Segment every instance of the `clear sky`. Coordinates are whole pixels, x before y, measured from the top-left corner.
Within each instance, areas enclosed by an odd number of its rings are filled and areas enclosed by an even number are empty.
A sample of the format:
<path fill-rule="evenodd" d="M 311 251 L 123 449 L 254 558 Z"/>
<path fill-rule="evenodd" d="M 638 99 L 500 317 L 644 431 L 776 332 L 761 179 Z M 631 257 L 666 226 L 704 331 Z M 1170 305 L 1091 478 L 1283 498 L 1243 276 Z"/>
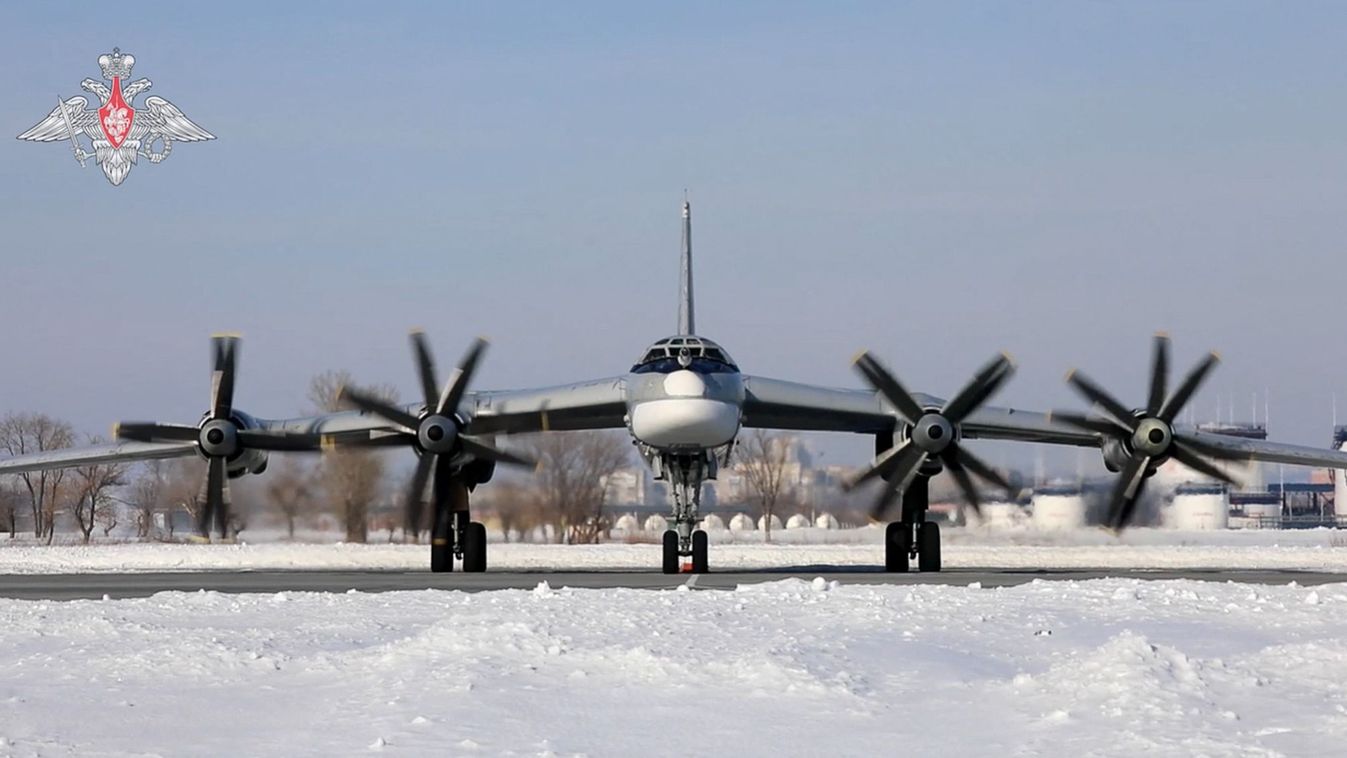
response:
<path fill-rule="evenodd" d="M 1347 6 L 1335 3 L 629 3 L 233 4 L 2 4 L 0 36 L 7 64 L 0 94 L 0 261 L 1 409 L 45 410 L 96 432 L 123 418 L 194 421 L 207 403 L 207 335 L 225 329 L 245 334 L 239 404 L 264 417 L 300 412 L 309 376 L 325 368 L 348 368 L 362 379 L 415 388 L 406 330 L 425 326 L 447 366 L 476 333 L 494 339 L 477 386 L 500 389 L 617 374 L 676 323 L 678 206 L 687 187 L 694 206 L 699 331 L 725 345 L 747 372 L 857 387 L 848 359 L 863 346 L 877 351 L 917 390 L 947 394 L 998 349 L 1015 354 L 1021 370 L 999 400 L 1040 409 L 1080 404 L 1061 382 L 1066 369 L 1078 365 L 1132 402 L 1143 402 L 1151 333 L 1171 331 L 1180 368 L 1216 347 L 1227 359 L 1195 406 L 1210 418 L 1222 392 L 1247 420 L 1253 392 L 1270 388 L 1274 438 L 1324 446 L 1330 437 L 1330 396 L 1347 394 L 1343 323 L 1347 98 Z M 137 56 L 136 73 L 220 139 L 179 146 L 163 165 L 137 165 L 121 188 L 78 166 L 65 146 L 13 140 L 71 94 L 113 45 Z M 826 459 L 862 463 L 868 441 L 833 443 Z"/>

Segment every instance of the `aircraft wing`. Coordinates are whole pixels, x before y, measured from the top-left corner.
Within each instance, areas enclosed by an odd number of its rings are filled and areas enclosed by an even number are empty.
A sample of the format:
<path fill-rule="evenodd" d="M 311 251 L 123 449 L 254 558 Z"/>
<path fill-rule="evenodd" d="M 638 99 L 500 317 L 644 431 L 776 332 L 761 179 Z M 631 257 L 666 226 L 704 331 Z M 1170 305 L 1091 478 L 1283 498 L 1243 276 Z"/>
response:
<path fill-rule="evenodd" d="M 538 389 L 472 392 L 468 398 L 471 416 L 470 433 L 475 434 L 510 434 L 545 431 L 568 431 L 624 428 L 626 412 L 625 383 L 622 376 Z"/>
<path fill-rule="evenodd" d="M 1180 431 L 1186 439 L 1195 439 L 1202 446 L 1213 449 L 1214 457 L 1223 457 L 1237 460 L 1241 459 L 1272 463 L 1279 463 L 1302 466 L 1347 469 L 1347 452 L 1325 448 L 1319 448 L 1230 436 L 1214 433 L 1185 429 Z"/>
<path fill-rule="evenodd" d="M 191 442 L 151 443 L 125 441 L 82 448 L 68 448 L 27 454 L 0 460 L 0 475 L 114 462 L 123 462 L 184 457 L 195 454 L 197 445 Z"/>
<path fill-rule="evenodd" d="M 788 430 L 881 433 L 892 431 L 899 420 L 897 414 L 874 390 L 830 388 L 761 377 L 745 376 L 744 427 Z M 973 412 L 962 424 L 962 432 L 967 438 L 1012 440 L 1091 447 L 1100 447 L 1100 436 L 1052 421 L 1047 414 L 1007 408 L 986 407 Z M 945 400 L 929 395 L 917 394 L 913 396 L 922 407 L 941 407 Z"/>
<path fill-rule="evenodd" d="M 873 390 L 839 389 L 746 375 L 743 379 L 746 393 L 743 409 L 743 422 L 744 427 L 807 431 L 827 431 L 869 433 L 882 433 L 894 430 L 897 418 Z"/>

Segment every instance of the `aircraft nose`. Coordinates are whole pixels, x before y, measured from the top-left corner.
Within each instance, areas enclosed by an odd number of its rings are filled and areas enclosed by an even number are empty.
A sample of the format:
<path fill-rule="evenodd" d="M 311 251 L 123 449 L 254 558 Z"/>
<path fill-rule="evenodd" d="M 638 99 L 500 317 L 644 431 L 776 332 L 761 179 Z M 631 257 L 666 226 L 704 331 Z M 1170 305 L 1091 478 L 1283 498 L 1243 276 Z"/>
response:
<path fill-rule="evenodd" d="M 693 371 L 681 370 L 668 374 L 663 383 L 663 387 L 666 394 L 671 397 L 703 397 L 706 393 L 706 385 L 702 377 Z"/>

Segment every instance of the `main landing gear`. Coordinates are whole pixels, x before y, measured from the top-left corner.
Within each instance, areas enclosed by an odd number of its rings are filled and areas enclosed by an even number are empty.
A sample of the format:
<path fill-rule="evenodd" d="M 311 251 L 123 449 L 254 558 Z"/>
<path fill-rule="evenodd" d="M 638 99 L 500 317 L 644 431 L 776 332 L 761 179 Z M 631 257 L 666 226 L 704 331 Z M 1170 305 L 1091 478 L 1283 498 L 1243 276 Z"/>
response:
<path fill-rule="evenodd" d="M 702 485 L 705 480 L 714 478 L 717 465 L 715 457 L 705 450 L 689 454 L 666 454 L 654 459 L 657 464 L 657 476 L 668 481 L 672 491 L 672 513 L 673 527 L 663 534 L 662 569 L 664 574 L 677 574 L 685 569 L 682 559 L 689 558 L 691 573 L 706 573 L 708 569 L 708 536 L 704 530 L 696 528 L 701 520 L 699 510 Z"/>
<path fill-rule="evenodd" d="M 887 524 L 885 539 L 885 571 L 896 573 L 907 572 L 913 558 L 917 561 L 918 571 L 933 572 L 941 570 L 941 546 L 939 525 L 926 519 L 929 502 L 929 476 L 916 475 L 902 496 L 901 520 Z"/>
<path fill-rule="evenodd" d="M 463 572 L 485 572 L 487 565 L 487 535 L 485 527 L 481 522 L 470 521 L 468 505 L 468 488 L 461 479 L 455 478 L 449 485 L 449 496 L 446 502 L 437 497 L 431 536 L 431 572 L 436 573 L 453 572 L 455 558 L 461 560 Z"/>

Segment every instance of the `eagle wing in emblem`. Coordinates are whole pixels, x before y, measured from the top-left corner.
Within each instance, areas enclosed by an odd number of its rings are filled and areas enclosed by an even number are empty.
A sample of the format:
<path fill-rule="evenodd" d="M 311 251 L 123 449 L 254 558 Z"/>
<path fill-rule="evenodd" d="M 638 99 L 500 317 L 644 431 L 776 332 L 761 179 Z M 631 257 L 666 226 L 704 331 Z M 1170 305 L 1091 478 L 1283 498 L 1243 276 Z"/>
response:
<path fill-rule="evenodd" d="M 98 123 L 97 111 L 86 109 L 88 102 L 84 96 L 75 96 L 65 100 L 65 111 L 69 116 L 71 122 L 68 130 L 60 107 L 53 109 L 47 117 L 17 137 L 22 140 L 44 142 L 67 140 L 71 131 L 82 133 L 94 138 L 101 137 L 101 130 Z"/>
<path fill-rule="evenodd" d="M 137 125 L 143 125 L 151 134 L 157 133 L 175 141 L 200 141 L 216 139 L 214 135 L 208 132 L 184 115 L 182 111 L 170 102 L 158 96 L 150 96 L 145 99 L 143 108 L 137 112 Z"/>

